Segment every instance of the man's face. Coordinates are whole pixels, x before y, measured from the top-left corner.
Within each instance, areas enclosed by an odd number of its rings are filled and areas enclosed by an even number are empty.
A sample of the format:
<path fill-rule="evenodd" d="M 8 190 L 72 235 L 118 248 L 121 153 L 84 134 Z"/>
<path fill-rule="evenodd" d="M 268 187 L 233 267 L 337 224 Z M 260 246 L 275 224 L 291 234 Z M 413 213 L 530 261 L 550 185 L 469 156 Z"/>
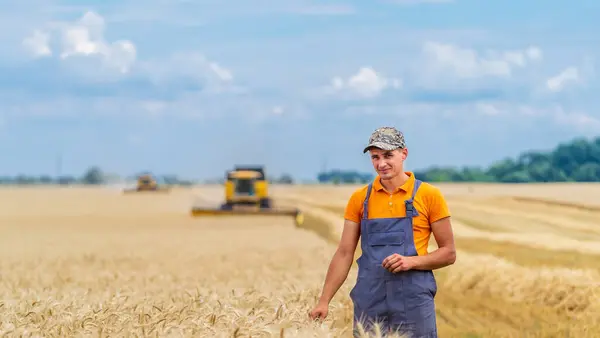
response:
<path fill-rule="evenodd" d="M 372 148 L 370 151 L 371 159 L 373 166 L 375 170 L 382 179 L 391 179 L 395 177 L 403 172 L 403 163 L 406 158 L 408 153 L 407 149 L 399 149 L 391 151 L 384 150 L 376 148 Z"/>

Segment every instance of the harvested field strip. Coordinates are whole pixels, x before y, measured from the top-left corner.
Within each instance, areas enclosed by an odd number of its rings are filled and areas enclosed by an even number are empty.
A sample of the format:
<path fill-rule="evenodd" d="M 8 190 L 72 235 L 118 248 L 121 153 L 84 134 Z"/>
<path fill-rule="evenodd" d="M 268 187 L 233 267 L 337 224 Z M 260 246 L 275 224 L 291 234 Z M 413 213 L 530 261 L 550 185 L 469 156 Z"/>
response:
<path fill-rule="evenodd" d="M 575 209 L 582 210 L 590 212 L 596 212 L 600 213 L 600 206 L 594 205 L 588 205 L 580 203 L 575 203 L 566 201 L 562 201 L 549 199 L 528 197 L 522 196 L 511 196 L 511 199 L 518 201 L 522 201 L 532 203 L 542 204 L 546 205 L 563 207 Z"/>
<path fill-rule="evenodd" d="M 576 269 L 596 269 L 600 272 L 600 255 L 596 254 L 584 254 L 573 251 L 561 251 L 538 248 L 534 248 L 526 245 L 522 245 L 508 241 L 493 241 L 477 238 L 470 238 L 456 237 L 455 242 L 457 247 L 461 251 L 480 254 L 490 254 L 497 256 L 524 267 L 536 268 L 543 267 L 563 267 L 567 266 Z"/>
<path fill-rule="evenodd" d="M 478 230 L 497 232 L 528 233 L 545 233 L 550 232 L 555 233 L 562 233 L 563 229 L 552 224 L 548 224 L 538 221 L 532 221 L 524 220 L 520 215 L 496 208 L 489 209 L 487 204 L 479 208 L 479 204 L 462 204 L 450 201 L 449 204 L 454 219 L 466 225 Z M 477 223 L 487 225 L 487 228 L 495 228 L 495 230 L 486 229 L 482 226 L 472 226 L 471 222 L 461 222 L 462 218 L 474 221 Z"/>
<path fill-rule="evenodd" d="M 535 200 L 520 197 L 516 198 L 508 197 L 495 197 L 484 200 L 464 200 L 464 202 L 479 204 L 485 204 L 494 206 L 505 209 L 516 210 L 549 216 L 556 216 L 560 218 L 568 218 L 574 222 L 579 221 L 595 224 L 596 220 L 600 218 L 600 211 L 591 211 L 579 208 L 572 208 L 550 204 L 540 203 Z"/>
<path fill-rule="evenodd" d="M 457 221 L 469 227 L 479 230 L 490 232 L 517 232 L 518 230 L 514 228 L 514 223 L 509 222 L 505 219 L 500 219 L 493 222 L 489 219 L 491 218 L 484 217 L 480 214 L 472 214 L 472 213 L 465 217 L 461 216 L 453 216 L 452 219 Z M 497 223 L 506 223 L 501 226 Z M 453 210 L 457 214 L 461 214 L 454 210 Z"/>
<path fill-rule="evenodd" d="M 559 219 L 565 227 L 572 227 L 591 230 L 596 230 L 591 225 L 597 217 L 600 217 L 600 212 L 585 211 L 578 209 L 552 205 L 523 201 L 516 201 L 515 199 L 507 197 L 494 197 L 486 199 L 453 199 L 448 202 L 454 206 L 462 206 L 466 208 L 471 208 L 480 207 L 491 212 L 515 213 L 524 217 L 537 217 L 543 220 L 550 221 Z M 574 219 L 587 221 L 582 224 Z"/>
<path fill-rule="evenodd" d="M 564 216 L 552 215 L 531 212 L 525 209 L 517 210 L 514 208 L 503 208 L 481 203 L 470 203 L 453 201 L 449 202 L 450 206 L 458 215 L 467 213 L 471 214 L 484 213 L 490 215 L 497 219 L 503 219 L 504 222 L 509 221 L 518 226 L 521 225 L 522 232 L 538 232 L 542 229 L 561 235 L 581 240 L 596 239 L 600 239 L 600 231 L 597 226 L 597 223 L 577 221 Z"/>
<path fill-rule="evenodd" d="M 543 249 L 557 251 L 574 251 L 583 254 L 600 254 L 600 241 L 583 241 L 552 234 L 540 233 L 536 234 L 524 233 L 507 233 L 489 232 L 477 230 L 455 221 L 453 224 L 455 232 L 455 237 L 481 239 L 498 242 L 512 242 L 516 244 L 527 246 L 532 248 L 532 250 Z"/>

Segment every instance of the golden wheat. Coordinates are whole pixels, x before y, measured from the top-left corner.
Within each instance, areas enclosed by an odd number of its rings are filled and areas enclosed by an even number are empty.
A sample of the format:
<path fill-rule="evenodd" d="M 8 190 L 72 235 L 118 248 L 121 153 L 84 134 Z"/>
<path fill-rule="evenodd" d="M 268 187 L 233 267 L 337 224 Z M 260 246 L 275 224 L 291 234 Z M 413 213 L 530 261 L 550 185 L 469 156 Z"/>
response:
<path fill-rule="evenodd" d="M 215 205 L 222 200 L 221 187 L 200 187 L 194 190 L 178 189 L 169 194 L 146 194 L 122 196 L 118 190 L 91 188 L 17 188 L 0 190 L 0 283 L 0 334 L 11 336 L 116 336 L 299 337 L 331 337 L 352 336 L 352 307 L 348 295 L 355 279 L 355 268 L 332 302 L 328 318 L 323 322 L 310 322 L 307 314 L 317 300 L 329 261 L 341 232 L 343 206 L 354 187 L 274 187 L 280 205 L 299 204 L 307 213 L 306 229 L 295 229 L 291 220 L 255 217 L 193 219 L 187 215 L 193 199 Z M 438 282 L 437 307 L 440 337 L 514 337 L 594 337 L 599 335 L 600 297 L 600 256 L 594 256 L 594 236 L 600 232 L 594 228 L 595 210 L 564 205 L 544 206 L 541 197 L 552 189 L 544 187 L 450 186 L 446 188 L 451 206 L 455 206 L 455 229 L 459 253 L 456 265 L 435 272 Z M 518 195 L 535 197 L 539 200 L 516 202 L 506 199 Z M 581 236 L 588 232 L 592 239 L 586 245 Z M 486 217 L 491 209 L 499 217 Z M 482 208 L 470 207 L 472 201 Z"/>

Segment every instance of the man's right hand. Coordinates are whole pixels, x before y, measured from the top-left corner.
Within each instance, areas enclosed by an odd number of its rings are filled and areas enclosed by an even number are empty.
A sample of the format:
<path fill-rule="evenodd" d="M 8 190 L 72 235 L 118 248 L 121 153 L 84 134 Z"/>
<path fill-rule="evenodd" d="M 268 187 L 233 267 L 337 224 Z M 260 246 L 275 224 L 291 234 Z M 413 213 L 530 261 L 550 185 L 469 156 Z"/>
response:
<path fill-rule="evenodd" d="M 314 320 L 319 319 L 323 320 L 327 317 L 328 313 L 328 304 L 321 302 L 320 301 L 314 309 L 309 313 L 309 317 Z"/>
<path fill-rule="evenodd" d="M 329 303 L 339 288 L 345 281 L 351 267 L 353 258 L 360 234 L 360 224 L 349 220 L 345 220 L 340 242 L 336 251 L 330 263 L 326 276 L 321 296 L 317 304 L 309 314 L 310 319 L 321 319 L 327 318 Z"/>

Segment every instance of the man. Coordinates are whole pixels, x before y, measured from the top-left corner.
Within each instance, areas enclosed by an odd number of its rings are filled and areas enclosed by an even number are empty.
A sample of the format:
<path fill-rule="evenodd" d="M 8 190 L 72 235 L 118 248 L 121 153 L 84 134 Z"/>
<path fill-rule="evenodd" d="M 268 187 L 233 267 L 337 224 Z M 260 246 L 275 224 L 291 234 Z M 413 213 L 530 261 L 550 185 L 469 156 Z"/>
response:
<path fill-rule="evenodd" d="M 456 257 L 453 234 L 448 207 L 442 193 L 434 186 L 417 180 L 412 172 L 405 172 L 403 166 L 408 154 L 403 134 L 393 127 L 382 127 L 373 132 L 363 153 L 369 151 L 373 166 L 378 175 L 373 182 L 353 193 L 346 207 L 344 227 L 340 242 L 330 264 L 319 302 L 309 315 L 313 319 L 327 317 L 330 301 L 346 279 L 350 269 L 359 237 L 361 241 L 362 254 L 357 262 L 359 268 L 356 284 L 350 293 L 354 306 L 354 334 L 358 336 L 358 323 L 368 332 L 374 322 L 379 323 L 384 330 L 405 334 L 412 338 L 423 337 L 437 337 L 437 330 L 434 297 L 437 291 L 437 285 L 432 270 L 454 264 Z M 435 237 L 439 248 L 431 253 L 426 253 L 431 232 Z"/>

